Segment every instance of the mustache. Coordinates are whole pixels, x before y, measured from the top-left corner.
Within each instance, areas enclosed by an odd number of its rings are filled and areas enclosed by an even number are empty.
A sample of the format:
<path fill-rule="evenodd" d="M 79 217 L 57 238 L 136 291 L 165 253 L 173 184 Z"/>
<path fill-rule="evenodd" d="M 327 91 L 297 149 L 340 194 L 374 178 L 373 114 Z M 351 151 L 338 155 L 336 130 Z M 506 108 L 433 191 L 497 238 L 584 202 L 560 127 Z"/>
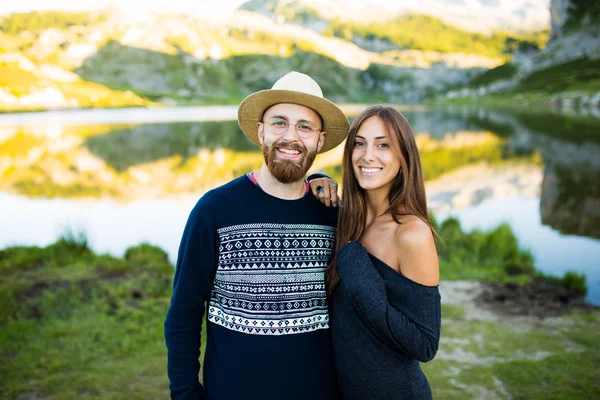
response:
<path fill-rule="evenodd" d="M 303 152 L 306 150 L 304 146 L 301 145 L 297 142 L 279 141 L 275 143 L 273 143 L 271 147 L 276 148 L 274 149 L 286 148 Z"/>

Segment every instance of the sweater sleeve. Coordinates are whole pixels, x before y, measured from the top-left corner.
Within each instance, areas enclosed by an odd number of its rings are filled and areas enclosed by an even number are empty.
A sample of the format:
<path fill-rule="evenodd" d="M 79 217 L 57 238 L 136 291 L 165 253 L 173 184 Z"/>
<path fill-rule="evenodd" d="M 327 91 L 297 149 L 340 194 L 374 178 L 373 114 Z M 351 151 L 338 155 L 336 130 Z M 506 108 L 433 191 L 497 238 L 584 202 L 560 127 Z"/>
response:
<path fill-rule="evenodd" d="M 200 338 L 206 302 L 209 298 L 218 260 L 218 237 L 211 215 L 215 210 L 211 206 L 210 191 L 200 199 L 190 214 L 180 244 L 176 266 L 171 302 L 164 324 L 164 334 L 168 351 L 168 363 L 167 367 L 170 384 L 171 398 L 178 400 L 192 400 L 203 399 L 203 388 L 198 379 L 199 370 Z"/>
<path fill-rule="evenodd" d="M 337 255 L 336 265 L 342 282 L 353 300 L 353 307 L 376 336 L 393 350 L 423 362 L 429 361 L 433 359 L 438 349 L 440 335 L 441 315 L 440 297 L 438 288 L 423 286 L 400 276 L 397 278 L 406 280 L 397 286 L 384 281 L 375 268 L 365 248 L 359 242 L 350 242 L 341 248 Z M 388 291 L 402 291 L 401 295 L 397 296 L 393 293 L 388 297 Z M 394 299 L 404 298 L 404 301 L 390 301 Z"/>
<path fill-rule="evenodd" d="M 316 172 L 318 173 L 314 173 L 308 176 L 306 180 L 309 182 L 312 180 L 321 178 L 325 178 L 332 179 L 331 177 L 326 174 Z"/>

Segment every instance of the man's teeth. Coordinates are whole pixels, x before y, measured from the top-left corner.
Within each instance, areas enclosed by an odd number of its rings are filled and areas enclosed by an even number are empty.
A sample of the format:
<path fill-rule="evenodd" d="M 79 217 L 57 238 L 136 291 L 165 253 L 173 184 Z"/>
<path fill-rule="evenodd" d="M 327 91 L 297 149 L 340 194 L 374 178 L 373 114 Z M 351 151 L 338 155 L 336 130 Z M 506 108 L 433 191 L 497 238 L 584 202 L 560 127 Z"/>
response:
<path fill-rule="evenodd" d="M 280 148 L 279 151 L 280 151 L 287 154 L 294 155 L 300 154 L 300 152 L 296 150 L 295 150 Z"/>
<path fill-rule="evenodd" d="M 383 168 L 367 168 L 361 167 L 361 170 L 365 173 L 373 173 L 378 172 Z"/>

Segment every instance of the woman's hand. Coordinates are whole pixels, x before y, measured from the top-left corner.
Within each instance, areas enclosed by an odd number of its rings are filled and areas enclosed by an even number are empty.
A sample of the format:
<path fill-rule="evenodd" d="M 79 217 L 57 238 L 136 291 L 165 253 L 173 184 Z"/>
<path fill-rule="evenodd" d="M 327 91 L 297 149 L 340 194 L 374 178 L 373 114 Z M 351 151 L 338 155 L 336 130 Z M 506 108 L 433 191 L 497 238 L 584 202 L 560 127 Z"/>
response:
<path fill-rule="evenodd" d="M 326 178 L 317 178 L 309 181 L 310 186 L 313 194 L 316 197 L 327 207 L 331 206 L 336 207 L 342 202 L 337 193 L 338 185 L 336 181 L 332 179 Z"/>

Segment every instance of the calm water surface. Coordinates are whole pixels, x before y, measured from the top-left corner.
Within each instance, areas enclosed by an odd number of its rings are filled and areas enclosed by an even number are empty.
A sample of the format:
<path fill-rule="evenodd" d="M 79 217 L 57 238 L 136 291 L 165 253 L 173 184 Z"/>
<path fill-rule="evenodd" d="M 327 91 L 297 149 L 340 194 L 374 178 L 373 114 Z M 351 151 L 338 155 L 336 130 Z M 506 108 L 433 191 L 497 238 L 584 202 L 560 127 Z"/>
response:
<path fill-rule="evenodd" d="M 196 200 L 207 190 L 260 166 L 261 156 L 256 147 L 245 138 L 236 124 L 236 107 L 188 107 L 156 110 L 135 109 L 78 111 L 0 115 L 0 248 L 15 244 L 48 245 L 68 228 L 85 231 L 94 250 L 121 256 L 127 247 L 146 241 L 164 247 L 174 262 L 184 223 Z M 426 178 L 429 205 L 440 220 L 455 215 L 466 229 L 491 228 L 505 221 L 509 223 L 524 246 L 530 248 L 541 271 L 561 276 L 567 269 L 584 273 L 588 279 L 588 300 L 600 305 L 600 125 L 597 119 L 568 117 L 551 114 L 514 114 L 468 109 L 433 109 L 414 107 L 401 109 L 412 124 L 419 146 Z M 318 157 L 314 169 L 324 171 L 340 179 L 341 147 Z M 345 108 L 348 115 L 355 115 L 363 106 Z"/>

